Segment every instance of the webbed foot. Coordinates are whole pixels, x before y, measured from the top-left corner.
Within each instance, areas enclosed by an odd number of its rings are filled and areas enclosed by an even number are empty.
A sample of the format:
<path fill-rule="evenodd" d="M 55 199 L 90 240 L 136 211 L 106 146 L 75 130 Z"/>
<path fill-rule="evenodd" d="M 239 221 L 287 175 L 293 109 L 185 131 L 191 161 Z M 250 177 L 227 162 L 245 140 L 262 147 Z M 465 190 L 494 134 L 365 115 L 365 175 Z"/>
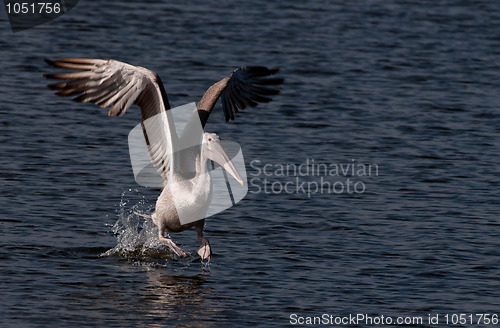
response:
<path fill-rule="evenodd" d="M 185 251 L 184 251 L 178 246 L 169 238 L 167 238 L 160 236 L 160 241 L 163 245 L 168 246 L 171 251 L 179 257 L 187 257 L 187 255 Z"/>

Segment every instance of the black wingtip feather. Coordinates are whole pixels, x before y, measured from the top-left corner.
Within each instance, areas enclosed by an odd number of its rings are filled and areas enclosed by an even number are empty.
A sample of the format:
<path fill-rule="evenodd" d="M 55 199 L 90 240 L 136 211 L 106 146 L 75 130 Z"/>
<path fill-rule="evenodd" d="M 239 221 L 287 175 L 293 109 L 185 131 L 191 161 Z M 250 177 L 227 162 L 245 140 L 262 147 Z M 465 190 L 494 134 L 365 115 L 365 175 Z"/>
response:
<path fill-rule="evenodd" d="M 58 74 L 44 74 L 43 77 L 47 79 L 59 79 L 58 76 Z"/>
<path fill-rule="evenodd" d="M 46 58 L 44 60 L 47 64 L 51 66 L 55 66 L 54 63 L 54 61 Z"/>
<path fill-rule="evenodd" d="M 255 82 L 253 83 L 260 85 L 279 85 L 284 83 L 284 78 L 264 78 L 266 79 L 261 79 L 255 80 Z"/>
<path fill-rule="evenodd" d="M 73 101 L 81 103 L 84 102 L 84 98 L 87 96 L 84 94 L 82 95 L 81 95 L 72 99 Z"/>
<path fill-rule="evenodd" d="M 66 84 L 67 83 L 53 83 L 55 84 L 51 84 L 47 85 L 48 89 L 53 90 L 60 90 L 64 88 Z M 45 75 L 44 76 L 45 78 Z"/>
<path fill-rule="evenodd" d="M 245 68 L 246 72 L 250 77 L 259 76 L 266 76 L 271 75 L 275 73 L 275 69 L 268 69 L 267 67 L 261 66 L 250 66 Z"/>
<path fill-rule="evenodd" d="M 280 86 L 285 80 L 280 77 L 271 77 L 281 70 L 278 68 L 269 68 L 262 66 L 249 66 L 247 67 L 241 67 L 235 70 L 221 96 L 221 101 L 226 121 L 233 120 L 235 115 L 241 110 L 245 109 L 247 106 L 254 107 L 261 103 L 267 103 L 273 100 L 271 96 L 278 95 L 281 91 Z"/>

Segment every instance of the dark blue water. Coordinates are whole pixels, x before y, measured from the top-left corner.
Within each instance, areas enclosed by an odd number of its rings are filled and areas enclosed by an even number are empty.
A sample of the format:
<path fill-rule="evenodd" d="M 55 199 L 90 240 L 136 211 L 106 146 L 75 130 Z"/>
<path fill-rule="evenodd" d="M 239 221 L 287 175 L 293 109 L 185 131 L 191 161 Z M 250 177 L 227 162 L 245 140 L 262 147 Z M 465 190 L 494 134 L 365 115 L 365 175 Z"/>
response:
<path fill-rule="evenodd" d="M 430 327 L 428 315 L 440 314 L 439 325 L 444 326 L 444 314 L 500 313 L 500 232 L 498 191 L 500 186 L 500 5 L 493 1 L 387 1 L 383 2 L 277 1 L 232 2 L 228 1 L 146 2 L 82 0 L 70 13 L 39 28 L 12 34 L 3 8 L 0 14 L 0 184 L 0 327 L 291 327 L 290 316 L 353 315 L 424 317 L 424 321 L 410 326 Z M 168 250 L 157 245 L 153 228 L 130 213 L 135 209 L 147 211 L 153 206 L 159 191 L 137 186 L 131 170 L 127 142 L 128 132 L 140 121 L 139 111 L 134 107 L 123 118 L 108 118 L 104 109 L 53 97 L 41 75 L 51 71 L 42 59 L 68 57 L 114 58 L 153 69 L 161 75 L 173 107 L 199 100 L 205 89 L 239 65 L 279 66 L 286 81 L 282 93 L 270 104 L 247 110 L 227 125 L 219 107 L 205 129 L 241 144 L 249 178 L 249 193 L 239 204 L 207 220 L 205 229 L 215 254 L 208 269 L 194 256 L 184 260 L 174 260 Z M 175 241 L 193 254 L 199 246 L 194 230 L 172 235 Z M 329 174 L 339 164 L 378 168 L 371 174 Z M 324 182 L 347 187 L 347 178 L 358 186 L 358 192 L 314 190 Z M 292 168 L 314 168 L 312 162 L 328 167 L 328 171 L 301 175 Z M 468 322 L 459 326 L 492 327 Z M 295 188 L 297 180 L 310 188 Z M 369 327 L 365 322 L 350 326 Z"/>

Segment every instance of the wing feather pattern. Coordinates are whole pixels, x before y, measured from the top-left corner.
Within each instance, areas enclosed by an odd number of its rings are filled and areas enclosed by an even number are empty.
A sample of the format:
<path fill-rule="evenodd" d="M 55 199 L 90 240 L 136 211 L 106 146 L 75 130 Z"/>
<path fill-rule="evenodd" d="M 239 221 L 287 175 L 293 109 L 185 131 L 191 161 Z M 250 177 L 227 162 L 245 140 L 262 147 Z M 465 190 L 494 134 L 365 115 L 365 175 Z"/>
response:
<path fill-rule="evenodd" d="M 151 161 L 158 169 L 166 183 L 170 173 L 173 169 L 173 159 L 174 147 L 178 138 L 175 129 L 168 99 L 161 80 L 157 74 L 145 68 L 128 64 L 114 60 L 91 59 L 81 58 L 67 58 L 53 61 L 45 60 L 51 65 L 55 67 L 79 71 L 75 72 L 44 75 L 47 78 L 67 81 L 51 84 L 47 87 L 53 90 L 57 90 L 56 95 L 61 96 L 76 96 L 73 100 L 79 102 L 90 102 L 105 108 L 110 107 L 108 115 L 113 116 L 122 116 L 134 104 L 140 107 L 142 119 L 142 127 Z"/>
<path fill-rule="evenodd" d="M 78 102 L 90 102 L 104 108 L 110 107 L 107 115 L 114 116 L 122 116 L 134 104 L 140 107 L 142 119 L 141 125 L 151 161 L 156 166 L 166 183 L 170 173 L 174 171 L 174 161 L 173 156 L 178 139 L 166 92 L 159 76 L 154 72 L 139 66 L 135 66 L 114 60 L 78 58 L 67 58 L 53 61 L 45 60 L 51 65 L 62 69 L 77 70 L 74 72 L 44 75 L 46 78 L 66 81 L 51 84 L 47 87 L 56 91 L 57 96 L 75 96 L 74 100 Z M 239 67 L 207 90 L 197 105 L 198 115 L 204 127 L 216 102 L 220 97 L 226 121 L 234 120 L 235 114 L 247 107 L 254 107 L 261 103 L 271 102 L 272 97 L 280 93 L 280 86 L 285 79 L 273 76 L 279 72 L 278 68 L 269 69 L 262 66 L 251 66 L 249 67 Z M 182 135 L 183 140 L 188 137 Z"/>
<path fill-rule="evenodd" d="M 284 79 L 277 77 L 271 77 L 279 72 L 278 68 L 269 69 L 263 66 L 251 66 L 247 67 L 241 67 L 235 70 L 223 79 L 210 87 L 204 94 L 197 107 L 199 116 L 204 127 L 217 100 L 220 97 L 226 121 L 234 120 L 234 115 L 248 107 L 255 107 L 259 103 L 266 103 L 272 101 L 271 97 L 280 93 L 280 84 L 284 83 Z"/>

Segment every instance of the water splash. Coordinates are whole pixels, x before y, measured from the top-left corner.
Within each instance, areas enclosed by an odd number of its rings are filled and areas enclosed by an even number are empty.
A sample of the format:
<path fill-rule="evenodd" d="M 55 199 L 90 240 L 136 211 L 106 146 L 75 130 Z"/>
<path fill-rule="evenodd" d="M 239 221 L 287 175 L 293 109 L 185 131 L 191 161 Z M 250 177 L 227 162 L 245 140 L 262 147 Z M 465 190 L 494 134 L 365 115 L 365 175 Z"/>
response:
<path fill-rule="evenodd" d="M 158 239 L 158 230 L 153 221 L 137 214 L 149 215 L 153 212 L 154 206 L 148 202 L 145 196 L 140 193 L 137 189 L 129 189 L 122 192 L 119 208 L 117 210 L 118 219 L 114 224 L 112 229 L 117 239 L 117 245 L 113 248 L 100 255 L 103 256 L 117 256 L 129 258 L 142 259 L 148 258 L 153 259 L 162 259 L 166 258 L 171 259 L 172 255 L 169 251 L 164 249 Z"/>
<path fill-rule="evenodd" d="M 158 235 L 158 229 L 151 219 L 146 217 L 151 215 L 154 211 L 154 204 L 150 204 L 146 197 L 138 189 L 129 189 L 122 192 L 121 199 L 117 209 L 117 220 L 112 226 L 112 230 L 118 240 L 116 246 L 99 255 L 102 257 L 106 257 L 110 256 L 124 258 L 132 262 L 136 265 L 142 266 L 146 268 L 157 267 L 170 267 L 173 263 L 177 263 L 176 269 L 185 269 L 196 263 L 201 263 L 202 272 L 210 272 L 210 262 L 200 261 L 199 257 L 193 256 L 189 251 L 187 258 L 178 258 L 172 254 L 170 250 L 159 242 Z"/>

